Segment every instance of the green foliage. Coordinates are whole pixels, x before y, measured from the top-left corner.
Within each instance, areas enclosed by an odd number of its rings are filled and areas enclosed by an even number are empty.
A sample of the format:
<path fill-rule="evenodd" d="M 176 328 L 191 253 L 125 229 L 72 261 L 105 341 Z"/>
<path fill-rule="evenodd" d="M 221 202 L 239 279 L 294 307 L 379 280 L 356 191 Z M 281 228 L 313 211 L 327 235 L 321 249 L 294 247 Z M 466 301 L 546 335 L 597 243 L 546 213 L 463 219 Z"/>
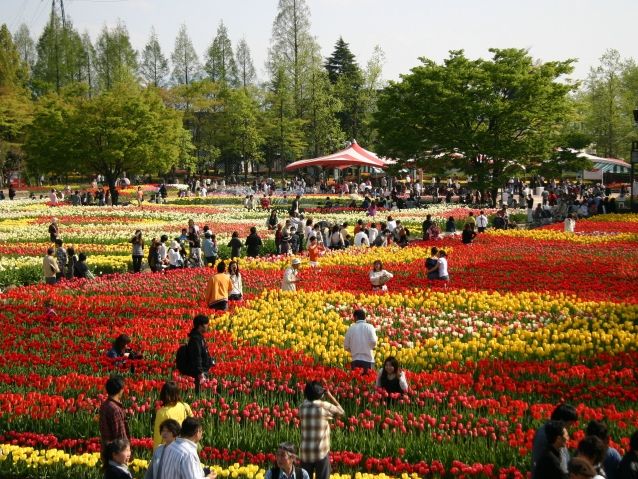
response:
<path fill-rule="evenodd" d="M 44 99 L 38 106 L 34 122 L 29 130 L 26 145 L 29 167 L 34 171 L 88 171 L 104 174 L 110 186 L 114 185 L 115 179 L 125 172 L 130 175 L 149 172 L 166 171 L 177 165 L 189 145 L 183 129 L 181 113 L 167 108 L 154 89 L 141 90 L 138 86 L 120 84 L 91 100 L 76 98 L 65 100 L 56 95 Z"/>
<path fill-rule="evenodd" d="M 33 69 L 36 59 L 36 52 L 35 43 L 31 37 L 27 25 L 23 23 L 14 34 L 13 39 L 15 46 L 19 54 L 21 59 L 28 68 L 29 72 Z"/>
<path fill-rule="evenodd" d="M 175 46 L 171 58 L 173 65 L 172 77 L 174 82 L 179 85 L 185 84 L 187 85 L 198 78 L 200 70 L 199 61 L 191 40 L 188 35 L 186 26 L 182 24 L 175 41 Z"/>
<path fill-rule="evenodd" d="M 21 86 L 26 82 L 27 76 L 27 64 L 22 60 L 6 24 L 2 24 L 0 28 L 0 87 L 8 87 Z"/>
<path fill-rule="evenodd" d="M 96 64 L 99 84 L 102 89 L 110 90 L 118 84 L 124 82 L 129 82 L 135 79 L 137 70 L 137 52 L 132 48 L 127 29 L 122 23 L 118 23 L 115 27 L 109 30 L 105 25 L 96 42 Z"/>
<path fill-rule="evenodd" d="M 167 77 L 169 72 L 168 62 L 162 52 L 155 30 L 153 28 L 149 40 L 142 53 L 142 58 L 140 64 L 140 74 L 145 84 L 157 87 L 164 86 Z"/>
<path fill-rule="evenodd" d="M 238 70 L 238 77 L 240 85 L 245 88 L 250 85 L 254 85 L 256 81 L 256 74 L 252 58 L 250 49 L 244 37 L 242 38 L 238 44 L 236 50 L 236 62 Z"/>
<path fill-rule="evenodd" d="M 534 61 L 525 50 L 511 49 L 492 49 L 493 59 L 468 60 L 462 51 L 451 52 L 450 57 L 440 65 L 431 60 L 425 59 L 399 82 L 390 84 L 381 94 L 375 119 L 375 123 L 380 133 L 380 154 L 399 159 L 399 165 L 411 158 L 417 159 L 420 166 L 431 166 L 434 154 L 441 153 L 449 166 L 454 166 L 476 177 L 478 188 L 497 188 L 510 176 L 521 172 L 539 159 L 549 156 L 557 144 L 558 128 L 569 116 L 568 94 L 575 89 L 575 84 L 561 78 L 572 71 L 573 60 L 541 63 Z M 452 159 L 449 154 L 456 151 L 462 152 L 463 158 Z"/>
<path fill-rule="evenodd" d="M 211 80 L 235 87 L 239 82 L 237 65 L 235 61 L 232 45 L 226 26 L 221 20 L 215 37 L 207 52 L 207 60 L 204 68 Z"/>

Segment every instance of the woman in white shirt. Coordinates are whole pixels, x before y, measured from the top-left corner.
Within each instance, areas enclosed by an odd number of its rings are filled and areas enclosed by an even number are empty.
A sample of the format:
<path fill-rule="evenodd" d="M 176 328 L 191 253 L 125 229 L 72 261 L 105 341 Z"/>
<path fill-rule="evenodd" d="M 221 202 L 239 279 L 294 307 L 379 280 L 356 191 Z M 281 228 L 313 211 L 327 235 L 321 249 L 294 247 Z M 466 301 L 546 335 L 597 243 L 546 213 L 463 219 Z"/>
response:
<path fill-rule="evenodd" d="M 173 241 L 171 248 L 168 252 L 168 257 L 169 269 L 174 269 L 183 267 L 184 263 L 180 251 L 181 246 L 179 242 Z"/>
<path fill-rule="evenodd" d="M 373 290 L 387 291 L 386 283 L 393 278 L 393 274 L 385 270 L 380 260 L 376 260 L 373 264 L 373 268 L 369 274 L 369 278 L 372 285 Z"/>
<path fill-rule="evenodd" d="M 565 218 L 564 225 L 564 232 L 573 233 L 575 232 L 576 221 L 574 213 Z"/>
<path fill-rule="evenodd" d="M 229 301 L 237 301 L 242 299 L 243 295 L 243 286 L 241 274 L 239 270 L 238 263 L 235 261 L 230 261 L 228 269 L 231 282 L 232 288 L 229 294 Z"/>
<path fill-rule="evenodd" d="M 449 281 L 448 266 L 447 260 L 445 251 L 440 250 L 438 254 L 438 268 L 439 280 Z"/>

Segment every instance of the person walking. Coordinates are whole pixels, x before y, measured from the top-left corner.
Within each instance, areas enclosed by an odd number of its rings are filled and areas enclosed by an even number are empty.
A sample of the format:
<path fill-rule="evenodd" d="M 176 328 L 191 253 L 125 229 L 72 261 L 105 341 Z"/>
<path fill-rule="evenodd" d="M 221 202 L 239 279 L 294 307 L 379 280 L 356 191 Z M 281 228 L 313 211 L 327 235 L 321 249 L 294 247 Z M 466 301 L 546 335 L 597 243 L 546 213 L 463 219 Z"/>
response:
<path fill-rule="evenodd" d="M 486 231 L 488 224 L 488 219 L 483 210 L 481 210 L 479 215 L 476 219 L 476 225 L 479 233 L 482 233 Z"/>
<path fill-rule="evenodd" d="M 330 422 L 337 416 L 343 416 L 345 412 L 334 396 L 317 381 L 309 381 L 304 388 L 304 395 L 305 399 L 299 409 L 301 437 L 300 451 L 301 467 L 308 472 L 310 478 L 319 479 L 328 479 L 330 475 L 330 461 L 329 457 L 330 447 Z M 329 401 L 324 401 L 324 397 Z"/>
<path fill-rule="evenodd" d="M 200 442 L 203 436 L 203 428 L 201 419 L 192 417 L 188 417 L 182 422 L 181 427 L 180 437 L 165 448 L 161 463 L 162 464 L 158 464 L 158 479 L 214 479 L 217 474 L 213 471 L 204 470 L 200 461 L 197 450 Z"/>
<path fill-rule="evenodd" d="M 351 324 L 345 335 L 344 342 L 344 349 L 351 354 L 351 369 L 362 368 L 366 372 L 375 367 L 374 358 L 374 350 L 377 344 L 377 336 L 374 326 L 366 322 L 366 314 L 364 310 L 360 309 L 356 309 L 353 313 L 354 324 Z"/>
<path fill-rule="evenodd" d="M 118 375 L 112 375 L 106 382 L 105 387 L 108 397 L 102 404 L 99 411 L 99 426 L 101 442 L 103 447 L 110 442 L 120 439 L 125 439 L 129 441 L 131 440 L 126 414 L 121 402 L 124 392 L 124 379 Z"/>
<path fill-rule="evenodd" d="M 209 318 L 205 315 L 196 315 L 193 320 L 193 327 L 190 333 L 187 347 L 188 351 L 188 363 L 190 367 L 190 375 L 194 378 L 195 386 L 195 393 L 199 395 L 201 385 L 207 378 L 207 374 L 213 365 L 213 363 L 204 334 L 208 332 L 209 328 Z"/>
<path fill-rule="evenodd" d="M 294 258 L 291 263 L 291 264 L 284 272 L 281 287 L 282 291 L 296 291 L 296 285 L 299 281 L 298 272 L 302 261 L 298 258 Z"/>

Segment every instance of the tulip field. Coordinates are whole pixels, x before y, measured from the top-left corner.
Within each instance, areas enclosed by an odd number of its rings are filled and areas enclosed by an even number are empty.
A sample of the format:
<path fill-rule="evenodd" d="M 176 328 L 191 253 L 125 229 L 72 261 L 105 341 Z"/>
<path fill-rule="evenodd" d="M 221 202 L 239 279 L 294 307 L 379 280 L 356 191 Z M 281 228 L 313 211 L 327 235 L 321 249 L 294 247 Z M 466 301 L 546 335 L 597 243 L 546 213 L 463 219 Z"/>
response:
<path fill-rule="evenodd" d="M 273 240 L 266 228 L 267 211 L 244 211 L 236 202 L 220 200 L 210 204 L 181 204 L 116 207 L 52 207 L 38 201 L 0 202 L 0 285 L 27 284 L 5 288 L 0 297 L 0 477 L 100 477 L 97 409 L 105 397 L 104 384 L 109 374 L 119 371 L 126 379 L 125 405 L 128 411 L 135 458 L 130 466 L 136 478 L 142 478 L 152 452 L 151 425 L 161 386 L 168 378 L 178 381 L 195 414 L 203 418 L 205 430 L 200 457 L 223 477 L 262 479 L 281 441 L 299 442 L 298 408 L 306 380 L 323 379 L 347 412 L 333 426 L 331 456 L 334 474 L 338 479 L 435 478 L 525 478 L 529 471 L 533 433 L 561 400 L 575 405 L 581 418 L 568 446 L 575 447 L 589 419 L 606 420 L 614 446 L 623 452 L 638 422 L 638 214 L 603 215 L 577 222 L 576 234 L 563 233 L 561 224 L 530 230 L 490 231 L 480 234 L 473 245 L 463 245 L 457 235 L 436 242 L 416 240 L 407 248 L 353 249 L 325 254 L 314 269 L 303 254 L 298 292 L 279 291 L 282 272 L 291 259 L 274 256 L 240 261 L 245 297 L 226 313 L 209 311 L 202 297 L 211 269 L 201 268 L 131 274 L 129 237 L 139 227 L 148 241 L 165 233 L 174 238 L 191 218 L 200 226 L 208 224 L 222 245 L 237 230 L 243 239 L 254 225 L 264 240 Z M 348 371 L 343 339 L 355 307 L 364 308 L 380 339 L 375 358 L 379 367 L 386 356 L 395 355 L 406 370 L 410 393 L 388 406 L 385 392 L 374 389 L 375 376 Z M 175 353 L 190 329 L 193 316 L 202 313 L 211 315 L 210 349 L 217 362 L 200 396 L 194 396 L 192 381 L 175 372 Z M 57 217 L 64 242 L 87 254 L 89 267 L 101 276 L 49 286 L 39 281 L 40 261 L 49 243 L 47 228 L 52 216 Z M 426 212 L 442 222 L 446 217 L 464 218 L 469 210 L 439 205 L 426 209 L 391 212 L 418 236 Z M 423 263 L 433 245 L 448 251 L 450 283 L 427 280 Z M 117 365 L 104 354 L 120 333 L 128 334 L 142 358 Z M 387 292 L 372 292 L 367 275 L 376 258 L 394 275 Z M 313 219 L 354 223 L 365 215 L 354 210 L 311 210 Z M 51 302 L 58 316 L 47 316 L 44 301 Z"/>

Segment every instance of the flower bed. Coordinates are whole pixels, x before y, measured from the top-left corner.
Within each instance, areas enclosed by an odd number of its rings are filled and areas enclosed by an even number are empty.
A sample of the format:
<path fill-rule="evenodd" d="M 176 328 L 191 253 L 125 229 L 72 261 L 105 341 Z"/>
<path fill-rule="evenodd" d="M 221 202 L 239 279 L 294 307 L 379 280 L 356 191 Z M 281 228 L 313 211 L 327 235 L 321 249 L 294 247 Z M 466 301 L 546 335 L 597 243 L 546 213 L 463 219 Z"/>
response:
<path fill-rule="evenodd" d="M 278 291 L 287 256 L 241 261 L 246 296 L 227 313 L 211 313 L 203 302 L 202 294 L 210 269 L 173 270 L 164 274 L 109 274 L 90 281 L 65 282 L 53 287 L 37 283 L 0 294 L 0 472 L 1 476 L 100 477 L 96 455 L 99 445 L 96 411 L 104 397 L 103 385 L 108 374 L 117 370 L 127 378 L 126 406 L 134 439 L 134 477 L 142 477 L 151 453 L 150 424 L 162 382 L 174 377 L 197 416 L 204 418 L 203 461 L 214 465 L 220 476 L 262 479 L 279 441 L 298 441 L 298 408 L 306 380 L 324 378 L 347 412 L 333 427 L 332 459 L 337 478 L 371 479 L 433 477 L 526 477 L 533 433 L 560 400 L 574 404 L 582 417 L 569 445 L 575 447 L 589 419 L 606 419 L 614 446 L 625 451 L 629 435 L 638 427 L 638 387 L 634 378 L 638 363 L 638 304 L 635 292 L 638 261 L 637 216 L 610 216 L 577 222 L 580 235 L 566 235 L 555 228 L 527 231 L 490 232 L 479 236 L 472 246 L 463 245 L 458 238 L 414 243 L 411 247 L 332 252 L 321 258 L 319 268 L 309 268 L 304 256 L 298 293 Z M 177 233 L 190 217 L 220 232 L 265 222 L 266 212 L 243 212 L 226 204 L 191 206 L 154 205 L 149 208 L 56 208 L 64 233 L 72 231 L 96 265 L 129 261 L 126 239 L 139 226 L 150 234 Z M 374 376 L 349 371 L 342 341 L 354 307 L 364 307 L 378 333 L 377 363 L 395 354 L 406 367 L 410 392 L 388 408 L 385 393 L 374 388 Z M 48 245 L 46 230 L 51 209 L 41 204 L 20 204 L 0 209 L 0 252 L 7 271 L 24 260 L 26 267 L 39 268 L 38 247 Z M 193 315 L 211 314 L 210 349 L 218 362 L 200 397 L 193 396 L 191 381 L 174 372 L 175 351 L 189 330 Z M 448 250 L 451 280 L 448 285 L 426 279 L 422 263 L 433 245 Z M 104 354 L 114 336 L 127 332 L 144 358 L 117 365 Z M 386 293 L 372 292 L 367 277 L 371 262 L 378 258 L 395 274 Z M 421 222 L 425 211 L 404 213 L 406 221 Z M 58 316 L 48 319 L 43 304 L 50 299 Z M 356 220 L 354 212 L 341 215 Z"/>

